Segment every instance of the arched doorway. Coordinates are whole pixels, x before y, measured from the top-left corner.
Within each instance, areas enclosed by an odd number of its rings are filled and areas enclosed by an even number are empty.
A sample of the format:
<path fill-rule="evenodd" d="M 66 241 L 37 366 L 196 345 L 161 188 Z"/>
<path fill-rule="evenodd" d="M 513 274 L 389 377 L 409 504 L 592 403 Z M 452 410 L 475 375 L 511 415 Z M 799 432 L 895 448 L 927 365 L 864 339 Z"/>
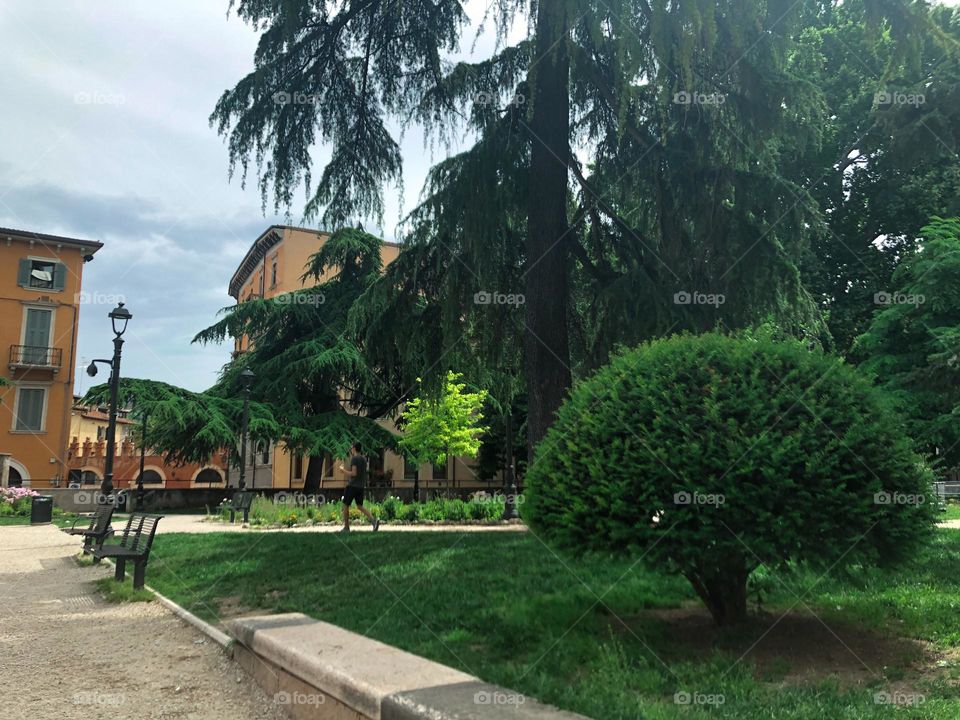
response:
<path fill-rule="evenodd" d="M 98 471 L 90 469 L 70 469 L 68 477 L 68 487 L 92 486 L 99 485 L 102 479 Z"/>
<path fill-rule="evenodd" d="M 11 457 L 7 459 L 8 471 L 8 483 L 10 487 L 21 487 L 25 484 L 29 485 L 30 475 L 25 466 Z"/>

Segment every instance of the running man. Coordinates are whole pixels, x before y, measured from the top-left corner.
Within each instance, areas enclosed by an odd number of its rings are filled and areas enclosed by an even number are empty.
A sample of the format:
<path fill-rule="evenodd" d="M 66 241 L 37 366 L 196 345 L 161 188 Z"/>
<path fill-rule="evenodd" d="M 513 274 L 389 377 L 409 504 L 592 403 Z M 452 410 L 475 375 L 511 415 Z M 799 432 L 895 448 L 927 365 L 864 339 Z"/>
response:
<path fill-rule="evenodd" d="M 351 503 L 355 501 L 358 508 L 371 522 L 375 532 L 379 529 L 379 522 L 363 504 L 364 500 L 364 490 L 367 473 L 367 460 L 361 453 L 359 444 L 355 442 L 351 447 L 352 456 L 350 460 L 350 466 L 349 471 L 342 463 L 339 467 L 341 471 L 346 473 L 349 478 L 343 497 L 343 516 L 344 526 L 341 532 L 345 533 L 350 531 L 349 510 Z"/>

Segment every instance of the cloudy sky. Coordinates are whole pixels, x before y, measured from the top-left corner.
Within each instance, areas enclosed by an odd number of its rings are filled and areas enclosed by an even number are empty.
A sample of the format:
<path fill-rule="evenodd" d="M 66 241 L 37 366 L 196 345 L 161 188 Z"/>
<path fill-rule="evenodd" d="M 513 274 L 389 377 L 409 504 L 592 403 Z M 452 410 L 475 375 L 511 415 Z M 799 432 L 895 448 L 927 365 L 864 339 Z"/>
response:
<path fill-rule="evenodd" d="M 219 95 L 251 69 L 257 34 L 234 16 L 227 17 L 228 0 L 97 0 L 7 0 L 0 5 L 0 44 L 4 49 L 4 72 L 0 74 L 0 143 L 0 226 L 99 240 L 106 245 L 85 268 L 83 290 L 93 302 L 81 307 L 78 364 L 111 353 L 108 313 L 116 298 L 125 299 L 134 316 L 125 338 L 123 374 L 162 380 L 196 390 L 208 387 L 229 355 L 230 345 L 204 347 L 189 344 L 193 334 L 211 323 L 218 309 L 231 303 L 226 284 L 249 245 L 268 225 L 286 219 L 262 212 L 258 191 L 228 179 L 225 144 L 208 125 L 208 117 Z M 399 217 L 416 200 L 431 159 L 420 133 L 413 130 L 403 140 L 405 167 L 405 204 L 388 188 L 388 212 L 381 233 L 390 240 Z M 488 32 L 481 37 L 474 51 L 478 57 L 491 53 L 494 41 Z M 291 208 L 290 224 L 301 224 L 303 202 Z M 486 2 L 478 0 L 470 5 L 471 18 L 479 19 Z M 88 388 L 90 380 L 80 371 L 75 392 Z M 472 33 L 463 48 L 471 50 Z"/>

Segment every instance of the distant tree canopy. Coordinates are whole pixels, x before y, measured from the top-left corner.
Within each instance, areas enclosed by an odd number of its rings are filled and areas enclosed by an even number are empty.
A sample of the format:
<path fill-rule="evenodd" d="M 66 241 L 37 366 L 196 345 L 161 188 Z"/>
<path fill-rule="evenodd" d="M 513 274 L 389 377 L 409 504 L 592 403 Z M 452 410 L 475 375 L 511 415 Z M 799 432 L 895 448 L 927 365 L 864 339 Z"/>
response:
<path fill-rule="evenodd" d="M 120 378 L 120 394 L 124 405 L 135 411 L 133 418 L 140 423 L 142 433 L 145 424 L 147 444 L 165 456 L 168 461 L 175 463 L 206 463 L 211 454 L 224 449 L 229 450 L 233 458 L 239 458 L 239 441 L 243 404 L 242 395 L 222 396 L 212 391 L 192 392 L 163 382 L 133 378 Z M 251 436 L 274 440 L 280 436 L 281 429 L 269 405 L 255 401 L 250 403 L 249 428 Z M 80 402 L 87 405 L 104 406 L 109 404 L 109 383 L 91 387 Z"/>
<path fill-rule="evenodd" d="M 825 107 L 819 130 L 822 138 L 815 152 L 783 155 L 784 172 L 809 190 L 806 202 L 814 204 L 821 220 L 801 264 L 803 282 L 826 312 L 830 333 L 838 351 L 846 354 L 856 337 L 865 331 L 876 309 L 874 293 L 891 291 L 892 274 L 901 258 L 910 255 L 931 217 L 960 215 L 960 75 L 960 10 L 922 3 L 887 3 L 890 14 L 898 8 L 926 30 L 912 35 L 906 43 L 890 32 L 877 33 L 870 13 L 871 3 L 856 0 L 842 3 L 805 3 L 803 49 L 793 60 L 821 90 Z"/>

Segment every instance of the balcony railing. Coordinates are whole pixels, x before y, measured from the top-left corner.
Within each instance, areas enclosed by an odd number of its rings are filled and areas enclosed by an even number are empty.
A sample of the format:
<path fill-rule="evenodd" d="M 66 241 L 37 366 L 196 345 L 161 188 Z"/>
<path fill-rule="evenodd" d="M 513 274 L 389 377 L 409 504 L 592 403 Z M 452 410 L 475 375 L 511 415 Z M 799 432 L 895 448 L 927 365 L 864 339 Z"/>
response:
<path fill-rule="evenodd" d="M 9 364 L 11 368 L 41 368 L 60 369 L 62 360 L 62 349 L 41 346 L 11 345 Z"/>

